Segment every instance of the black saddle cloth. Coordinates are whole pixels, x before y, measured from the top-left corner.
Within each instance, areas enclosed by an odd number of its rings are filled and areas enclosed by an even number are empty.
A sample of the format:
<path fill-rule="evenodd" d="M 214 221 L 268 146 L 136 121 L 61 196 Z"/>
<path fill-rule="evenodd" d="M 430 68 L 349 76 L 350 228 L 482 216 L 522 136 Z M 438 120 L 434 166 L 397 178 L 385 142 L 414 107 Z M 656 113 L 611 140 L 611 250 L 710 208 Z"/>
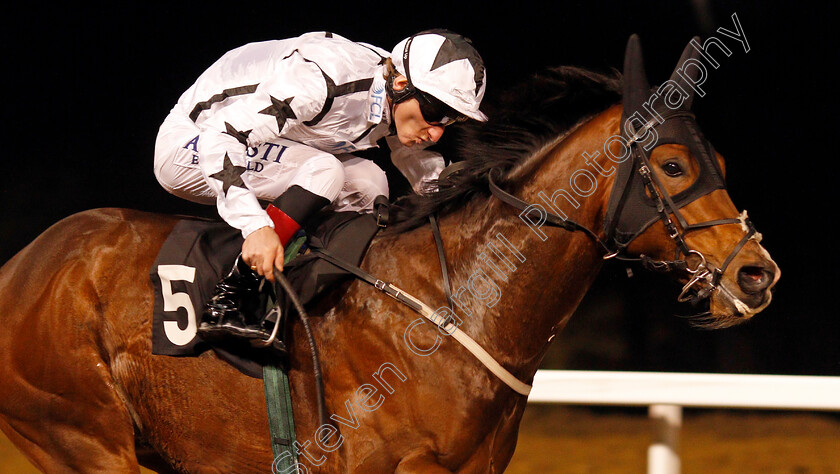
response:
<path fill-rule="evenodd" d="M 183 219 L 175 226 L 162 247 L 150 271 L 150 275 L 155 291 L 152 338 L 152 354 L 175 356 L 196 356 L 211 349 L 246 375 L 262 378 L 262 368 L 273 356 L 267 352 L 254 349 L 246 342 L 232 341 L 210 345 L 195 335 L 195 328 L 216 284 L 230 269 L 241 248 L 243 240 L 239 231 L 222 222 L 193 219 Z M 379 228 L 373 215 L 350 212 L 322 213 L 310 222 L 305 229 L 308 247 L 325 249 L 332 254 L 352 264 L 359 265 L 370 242 Z M 285 266 L 284 273 L 304 305 L 312 305 L 318 296 L 351 278 L 351 274 L 309 253 L 297 257 Z M 281 300 L 281 306 L 287 314 L 291 307 L 286 298 Z"/>

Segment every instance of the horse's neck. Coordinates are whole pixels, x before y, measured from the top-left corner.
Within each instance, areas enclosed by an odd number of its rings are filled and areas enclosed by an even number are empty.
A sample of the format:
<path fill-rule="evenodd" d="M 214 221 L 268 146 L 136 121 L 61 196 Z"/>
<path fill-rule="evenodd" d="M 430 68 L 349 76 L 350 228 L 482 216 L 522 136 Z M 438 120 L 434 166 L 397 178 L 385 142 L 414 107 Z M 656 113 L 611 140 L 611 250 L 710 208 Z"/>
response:
<path fill-rule="evenodd" d="M 537 230 L 518 217 L 519 211 L 494 198 L 474 203 L 444 219 L 442 225 L 445 234 L 462 236 L 460 244 L 449 248 L 453 269 L 452 290 L 456 297 L 456 312 L 464 321 L 462 329 L 475 338 L 503 364 L 514 369 L 514 374 L 529 378 L 536 370 L 548 347 L 548 342 L 565 324 L 592 283 L 600 268 L 602 251 L 599 246 L 583 233 L 547 227 Z M 508 190 L 524 201 L 541 205 L 549 212 L 566 215 L 571 219 L 597 232 L 603 227 L 603 218 L 614 175 L 604 177 L 594 165 L 587 164 L 584 152 L 592 156 L 597 151 L 602 155 L 595 159 L 607 176 L 611 167 L 602 150 L 605 139 L 616 133 L 620 114 L 613 108 L 585 123 L 558 143 L 540 152 L 511 173 L 516 177 Z M 586 170 L 577 180 L 578 190 L 586 191 L 586 197 L 575 192 L 570 181 L 578 170 Z M 597 177 L 592 190 L 584 188 L 590 176 Z M 576 202 L 577 206 L 562 196 L 565 191 Z M 545 202 L 553 198 L 555 209 Z"/>

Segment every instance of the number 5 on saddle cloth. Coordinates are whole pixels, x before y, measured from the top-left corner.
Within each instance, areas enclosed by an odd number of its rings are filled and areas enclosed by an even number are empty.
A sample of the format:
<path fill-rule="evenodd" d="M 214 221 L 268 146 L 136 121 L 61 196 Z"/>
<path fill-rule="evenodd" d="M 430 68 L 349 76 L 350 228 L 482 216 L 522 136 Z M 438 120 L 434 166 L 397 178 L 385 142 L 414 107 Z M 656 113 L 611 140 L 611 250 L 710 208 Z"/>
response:
<path fill-rule="evenodd" d="M 218 281 L 229 269 L 241 250 L 243 240 L 239 231 L 222 222 L 191 219 L 178 221 L 163 245 L 150 271 L 150 276 L 155 290 L 152 332 L 152 354 L 176 356 L 197 356 L 211 348 L 221 357 L 246 374 L 258 378 L 262 378 L 262 366 L 276 357 L 264 350 L 255 349 L 246 341 L 223 341 L 210 344 L 196 335 L 197 322 Z M 325 212 L 317 216 L 304 226 L 308 247 L 324 249 L 350 263 L 359 264 L 371 240 L 380 228 L 376 215 L 351 212 Z M 284 274 L 298 294 L 301 303 L 308 305 L 319 295 L 347 280 L 351 274 L 310 253 L 296 257 L 284 266 Z M 263 285 L 264 289 L 259 307 L 267 309 L 269 299 L 276 299 L 271 285 Z M 278 305 L 284 318 L 291 313 L 291 303 L 281 294 Z M 280 332 L 284 329 L 285 321 L 281 320 Z M 278 337 L 287 336 L 281 332 Z"/>

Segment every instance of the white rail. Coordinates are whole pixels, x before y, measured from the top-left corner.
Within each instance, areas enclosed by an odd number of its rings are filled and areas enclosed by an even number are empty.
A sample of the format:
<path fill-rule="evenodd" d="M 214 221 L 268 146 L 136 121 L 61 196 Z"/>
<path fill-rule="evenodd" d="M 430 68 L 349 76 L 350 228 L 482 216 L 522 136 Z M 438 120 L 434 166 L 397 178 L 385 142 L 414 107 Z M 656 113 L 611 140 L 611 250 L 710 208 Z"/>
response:
<path fill-rule="evenodd" d="M 801 376 L 635 372 L 540 370 L 535 377 L 528 403 L 558 403 L 596 405 L 647 406 L 654 425 L 654 440 L 648 451 L 648 474 L 674 474 L 680 471 L 679 446 L 679 430 L 682 423 L 682 407 L 766 409 L 840 411 L 840 377 L 820 376 Z"/>

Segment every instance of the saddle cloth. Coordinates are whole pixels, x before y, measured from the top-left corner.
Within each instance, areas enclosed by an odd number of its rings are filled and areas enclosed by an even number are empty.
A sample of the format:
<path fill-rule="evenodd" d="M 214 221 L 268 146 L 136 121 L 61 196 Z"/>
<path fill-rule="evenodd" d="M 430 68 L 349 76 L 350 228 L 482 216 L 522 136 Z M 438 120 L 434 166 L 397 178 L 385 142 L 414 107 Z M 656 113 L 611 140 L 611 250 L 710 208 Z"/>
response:
<path fill-rule="evenodd" d="M 212 349 L 222 358 L 247 375 L 257 378 L 262 378 L 262 366 L 270 361 L 270 354 L 252 348 L 248 343 L 233 341 L 210 345 L 195 334 L 205 304 L 212 296 L 215 285 L 231 268 L 240 251 L 243 240 L 239 231 L 222 222 L 185 218 L 177 223 L 164 243 L 150 271 L 150 276 L 154 289 L 154 309 L 152 319 L 152 353 L 157 355 L 180 356 L 197 356 Z M 317 216 L 304 227 L 309 248 L 322 248 L 352 264 L 359 265 L 370 242 L 379 228 L 373 215 L 350 212 L 328 212 Z M 311 254 L 305 254 L 297 257 L 284 266 L 284 274 L 297 292 L 302 303 L 307 306 L 319 295 L 350 278 L 351 274 Z M 281 303 L 284 311 L 290 311 L 290 305 Z"/>

